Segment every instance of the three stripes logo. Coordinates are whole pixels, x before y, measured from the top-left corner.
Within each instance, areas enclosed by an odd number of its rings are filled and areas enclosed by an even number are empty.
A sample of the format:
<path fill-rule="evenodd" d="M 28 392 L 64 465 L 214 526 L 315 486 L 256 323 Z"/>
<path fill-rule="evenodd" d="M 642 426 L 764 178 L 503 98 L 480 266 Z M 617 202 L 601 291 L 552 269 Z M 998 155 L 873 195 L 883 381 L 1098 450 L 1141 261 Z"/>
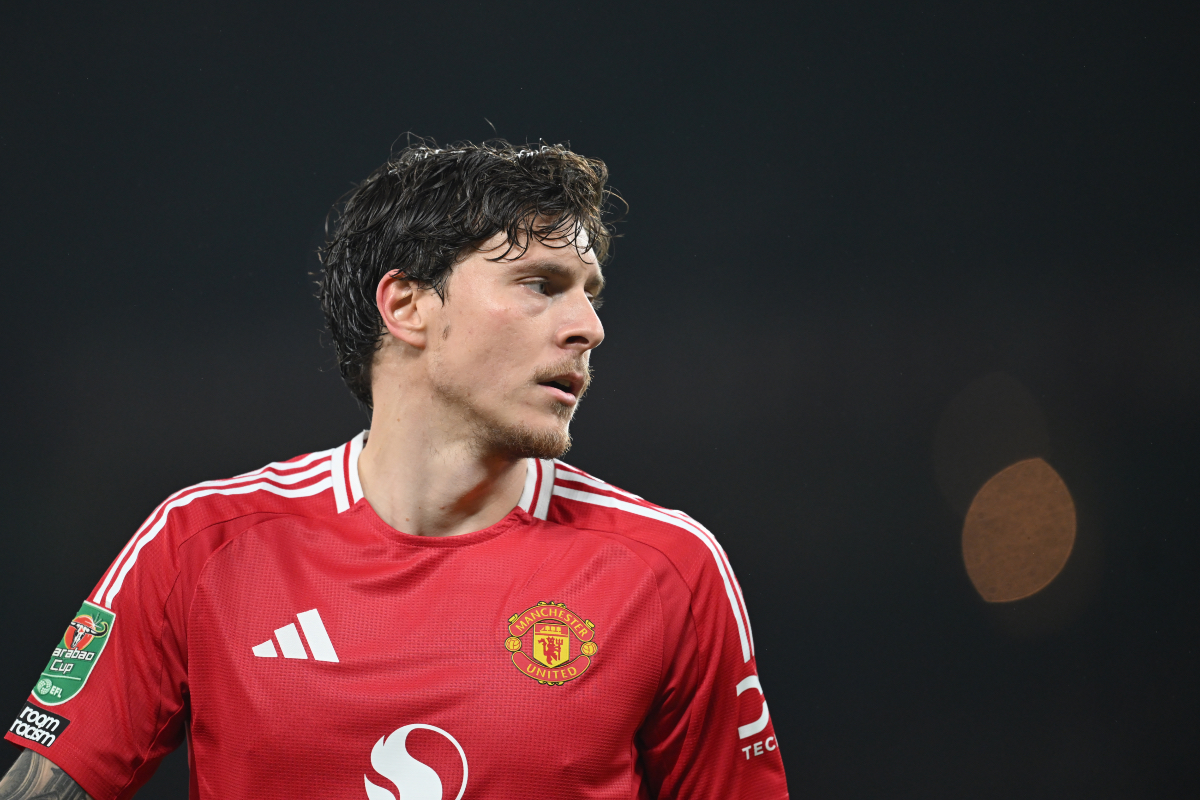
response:
<path fill-rule="evenodd" d="M 339 662 L 338 657 L 317 609 L 316 608 L 296 614 L 300 627 L 300 631 L 294 622 L 274 630 L 274 637 L 252 647 L 253 656 L 270 658 L 277 657 L 281 651 L 284 658 L 299 659 L 307 659 L 309 650 L 316 661 Z M 275 645 L 276 640 L 280 646 L 278 652 Z M 305 641 L 309 647 L 306 652 Z"/>

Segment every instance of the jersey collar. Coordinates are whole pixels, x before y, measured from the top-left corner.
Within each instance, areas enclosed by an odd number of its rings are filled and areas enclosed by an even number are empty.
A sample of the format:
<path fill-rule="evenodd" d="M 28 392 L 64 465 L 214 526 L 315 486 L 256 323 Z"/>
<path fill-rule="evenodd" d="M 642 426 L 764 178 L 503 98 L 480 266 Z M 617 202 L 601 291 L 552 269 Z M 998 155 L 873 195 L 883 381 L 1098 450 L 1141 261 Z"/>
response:
<path fill-rule="evenodd" d="M 522 509 L 537 519 L 546 520 L 555 479 L 555 463 L 551 460 L 542 460 L 530 458 L 526 460 L 527 468 L 524 489 L 518 505 Z"/>
<path fill-rule="evenodd" d="M 358 462 L 368 430 L 364 430 L 348 442 L 333 450 L 331 460 L 331 475 L 336 508 L 339 514 L 349 509 L 364 496 L 358 472 Z"/>
<path fill-rule="evenodd" d="M 358 470 L 358 463 L 368 431 L 364 430 L 348 442 L 333 450 L 331 457 L 331 476 L 337 513 L 342 514 L 364 497 Z M 553 461 L 529 458 L 525 460 L 527 465 L 524 489 L 517 506 L 535 518 L 545 520 L 548 514 L 555 476 L 555 465 Z"/>

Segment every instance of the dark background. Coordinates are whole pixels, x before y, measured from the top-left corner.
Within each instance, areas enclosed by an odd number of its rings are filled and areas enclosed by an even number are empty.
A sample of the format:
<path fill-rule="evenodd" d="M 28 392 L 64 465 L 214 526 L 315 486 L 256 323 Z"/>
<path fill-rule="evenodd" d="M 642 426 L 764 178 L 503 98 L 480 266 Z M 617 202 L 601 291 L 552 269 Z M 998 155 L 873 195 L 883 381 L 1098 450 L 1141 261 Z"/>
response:
<path fill-rule="evenodd" d="M 311 274 L 328 206 L 380 162 L 405 130 L 446 140 L 492 136 L 559 142 L 604 159 L 631 207 L 611 263 L 596 386 L 577 419 L 571 463 L 662 504 L 686 509 L 718 534 L 739 574 L 754 621 L 759 663 L 794 796 L 842 798 L 1184 797 L 1198 794 L 1196 468 L 1200 390 L 1199 61 L 1190 3 L 1044 3 L 688 5 L 514 4 L 174 8 L 176 4 L 12 4 L 0 24 L 3 404 L 2 693 L 16 711 L 73 611 L 144 516 L 174 489 L 342 442 L 366 425 L 322 342 Z M 1079 540 L 1064 573 L 1040 595 L 1000 607 L 984 604 L 966 577 L 959 543 L 964 510 L 976 487 L 1009 462 L 1042 455 L 1067 482 L 1079 510 Z M 139 796 L 184 798 L 187 761 L 177 753 Z"/>

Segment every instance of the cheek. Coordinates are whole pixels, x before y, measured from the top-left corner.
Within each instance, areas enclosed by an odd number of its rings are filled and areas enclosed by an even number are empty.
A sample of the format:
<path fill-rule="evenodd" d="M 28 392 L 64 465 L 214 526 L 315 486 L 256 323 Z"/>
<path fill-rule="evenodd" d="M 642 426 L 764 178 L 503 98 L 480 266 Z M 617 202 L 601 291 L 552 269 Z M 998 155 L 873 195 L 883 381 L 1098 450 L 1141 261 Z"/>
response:
<path fill-rule="evenodd" d="M 490 313 L 474 315 L 470 320 L 458 319 L 450 321 L 443 330 L 441 345 L 441 360 L 467 380 L 477 385 L 490 385 L 511 382 L 516 372 L 523 366 L 528 370 L 528 365 L 521 360 L 526 348 L 518 335 L 519 325 L 515 324 L 512 313 L 503 308 Z M 528 376 L 517 376 L 524 380 Z"/>

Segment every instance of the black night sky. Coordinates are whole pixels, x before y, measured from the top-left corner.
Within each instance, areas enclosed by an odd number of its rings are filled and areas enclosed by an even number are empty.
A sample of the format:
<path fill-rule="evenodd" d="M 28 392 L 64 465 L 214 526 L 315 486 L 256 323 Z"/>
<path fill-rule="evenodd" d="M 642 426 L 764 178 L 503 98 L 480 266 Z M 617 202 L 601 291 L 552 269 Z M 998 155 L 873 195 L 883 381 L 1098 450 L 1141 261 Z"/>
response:
<path fill-rule="evenodd" d="M 662 505 L 687 510 L 721 538 L 747 595 L 762 675 L 794 798 L 1164 798 L 1198 794 L 1197 447 L 1200 443 L 1200 58 L 1194 9 L 1184 3 L 630 4 L 467 3 L 348 5 L 13 4 L 0 27 L 3 303 L 3 539 L 0 585 L 5 630 L 0 687 L 16 712 L 72 613 L 142 519 L 173 490 L 343 442 L 367 423 L 339 379 L 314 293 L 315 252 L 329 205 L 382 161 L 406 131 L 434 138 L 564 142 L 605 162 L 630 208 L 607 271 L 606 342 L 595 354 L 596 382 L 577 419 L 569 462 Z M 1078 514 L 1077 542 L 1063 572 L 1040 594 L 1010 603 L 985 604 L 965 572 L 961 539 L 966 506 L 989 475 L 1031 456 L 1046 459 L 1070 489 Z M 186 757 L 175 754 L 138 797 L 186 797 Z"/>

